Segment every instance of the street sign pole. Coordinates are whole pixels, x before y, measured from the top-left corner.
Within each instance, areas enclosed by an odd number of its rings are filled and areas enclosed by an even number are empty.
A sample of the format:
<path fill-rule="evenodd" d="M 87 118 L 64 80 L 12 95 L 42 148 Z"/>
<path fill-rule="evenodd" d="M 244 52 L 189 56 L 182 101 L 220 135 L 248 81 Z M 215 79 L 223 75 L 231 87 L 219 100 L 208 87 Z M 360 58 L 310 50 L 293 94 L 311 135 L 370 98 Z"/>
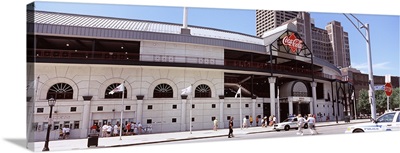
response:
<path fill-rule="evenodd" d="M 390 97 L 392 93 L 392 86 L 390 82 L 387 82 L 384 87 L 384 90 L 386 94 L 387 98 L 387 111 L 391 110 L 390 109 L 389 102 L 390 104 Z"/>
<path fill-rule="evenodd" d="M 389 100 L 390 96 L 387 96 L 387 110 L 389 113 L 389 104 L 390 98 Z"/>

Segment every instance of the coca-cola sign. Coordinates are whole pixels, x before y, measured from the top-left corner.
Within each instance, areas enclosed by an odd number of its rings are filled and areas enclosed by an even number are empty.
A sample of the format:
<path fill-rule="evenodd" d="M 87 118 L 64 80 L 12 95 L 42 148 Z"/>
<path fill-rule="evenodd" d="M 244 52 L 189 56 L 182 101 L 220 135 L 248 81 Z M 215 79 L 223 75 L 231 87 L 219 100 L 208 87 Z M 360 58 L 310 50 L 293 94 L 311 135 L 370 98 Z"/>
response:
<path fill-rule="evenodd" d="M 292 53 L 296 53 L 297 51 L 297 49 L 301 49 L 303 46 L 303 41 L 297 38 L 296 37 L 293 32 L 290 36 L 285 36 L 282 40 L 283 44 L 290 47 L 290 49 Z"/>

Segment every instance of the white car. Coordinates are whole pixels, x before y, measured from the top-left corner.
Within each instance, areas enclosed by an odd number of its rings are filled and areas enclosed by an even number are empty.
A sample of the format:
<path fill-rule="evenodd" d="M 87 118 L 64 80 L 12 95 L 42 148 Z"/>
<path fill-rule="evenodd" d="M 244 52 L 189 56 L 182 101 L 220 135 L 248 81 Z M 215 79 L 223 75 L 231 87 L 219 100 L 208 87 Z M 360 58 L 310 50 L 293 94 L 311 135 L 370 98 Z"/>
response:
<path fill-rule="evenodd" d="M 277 131 L 283 130 L 288 131 L 290 129 L 296 129 L 298 128 L 297 121 L 297 117 L 290 117 L 286 119 L 282 122 L 277 124 L 274 124 L 274 129 Z M 305 123 L 303 128 L 306 129 L 308 128 L 308 125 L 306 124 Z"/>
<path fill-rule="evenodd" d="M 350 126 L 346 129 L 345 133 L 354 133 L 369 132 L 388 131 L 400 131 L 400 111 L 391 111 L 393 112 L 388 112 L 378 117 L 376 120 L 372 119 L 371 118 L 372 122 L 370 123 L 365 123 L 357 124 Z"/>

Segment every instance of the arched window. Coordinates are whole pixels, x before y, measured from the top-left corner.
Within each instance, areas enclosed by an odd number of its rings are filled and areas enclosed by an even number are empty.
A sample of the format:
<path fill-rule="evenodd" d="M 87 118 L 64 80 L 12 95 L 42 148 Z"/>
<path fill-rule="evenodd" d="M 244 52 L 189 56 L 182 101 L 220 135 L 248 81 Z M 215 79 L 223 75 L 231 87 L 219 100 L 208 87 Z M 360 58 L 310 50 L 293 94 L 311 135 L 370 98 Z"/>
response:
<path fill-rule="evenodd" d="M 211 96 L 211 90 L 209 86 L 205 84 L 200 84 L 200 85 L 196 87 L 195 92 L 195 97 L 198 98 L 210 98 Z"/>
<path fill-rule="evenodd" d="M 109 94 L 109 92 L 116 88 L 116 87 L 120 85 L 120 83 L 114 83 L 110 85 L 109 85 L 106 90 L 105 93 L 105 99 L 120 98 L 122 98 L 122 94 L 123 92 L 114 92 L 113 94 Z M 125 86 L 124 85 L 124 98 L 128 97 L 127 96 L 127 90 Z"/>
<path fill-rule="evenodd" d="M 167 84 L 160 84 L 156 86 L 153 93 L 153 97 L 156 98 L 173 98 L 173 90 L 171 86 Z"/>
<path fill-rule="evenodd" d="M 54 98 L 57 99 L 72 99 L 73 97 L 73 91 L 72 87 L 68 84 L 64 83 L 57 83 L 50 87 L 50 88 L 47 93 L 47 97 L 46 99 Z"/>

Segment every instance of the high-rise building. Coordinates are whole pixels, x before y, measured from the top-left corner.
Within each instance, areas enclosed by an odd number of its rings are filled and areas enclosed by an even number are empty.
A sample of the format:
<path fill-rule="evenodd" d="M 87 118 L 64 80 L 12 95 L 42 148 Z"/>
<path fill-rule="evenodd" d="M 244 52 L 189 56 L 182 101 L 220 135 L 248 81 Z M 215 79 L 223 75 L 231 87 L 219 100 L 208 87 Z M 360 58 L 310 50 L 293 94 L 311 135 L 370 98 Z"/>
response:
<path fill-rule="evenodd" d="M 324 29 L 319 28 L 314 26 L 314 20 L 308 12 L 286 11 L 260 10 L 256 10 L 256 30 L 257 36 L 261 37 L 267 31 L 273 29 L 289 22 L 294 23 L 297 27 L 297 31 L 302 38 L 305 42 L 308 47 L 312 49 L 314 56 L 325 60 L 331 63 L 340 68 L 350 66 L 350 53 L 348 37 L 348 33 L 344 31 L 342 26 L 341 26 L 340 22 L 336 21 L 329 22 Z"/>
<path fill-rule="evenodd" d="M 282 11 L 264 10 L 256 10 L 256 26 L 257 36 L 261 37 L 265 31 L 278 27 L 283 23 L 294 18 L 296 18 L 299 12 L 289 11 Z"/>
<path fill-rule="evenodd" d="M 344 31 L 342 26 L 340 22 L 336 21 L 332 21 L 328 23 L 328 24 L 325 28 L 329 36 L 330 41 L 332 45 L 333 51 L 333 55 L 334 64 L 337 66 L 342 67 L 346 67 L 350 66 L 350 57 L 349 44 L 348 33 Z"/>

